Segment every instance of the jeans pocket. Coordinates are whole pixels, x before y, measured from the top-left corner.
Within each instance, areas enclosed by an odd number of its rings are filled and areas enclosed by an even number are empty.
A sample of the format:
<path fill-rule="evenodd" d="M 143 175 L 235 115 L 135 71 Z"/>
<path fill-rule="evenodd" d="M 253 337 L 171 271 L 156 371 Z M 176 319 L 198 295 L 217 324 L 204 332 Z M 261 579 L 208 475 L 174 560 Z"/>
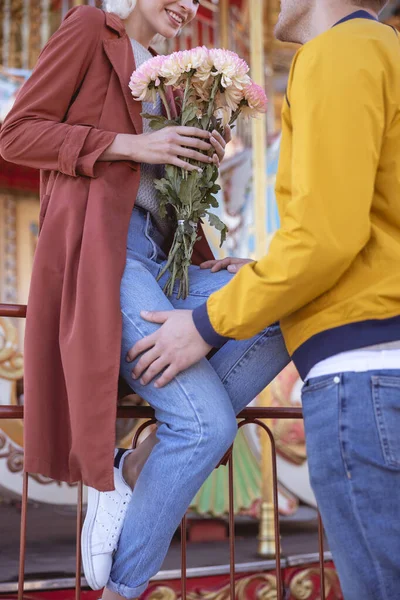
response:
<path fill-rule="evenodd" d="M 301 391 L 302 395 L 311 392 L 315 392 L 327 388 L 335 386 L 340 383 L 341 379 L 339 375 L 336 376 L 332 375 L 324 375 L 318 377 L 312 378 L 307 380 L 304 384 Z"/>
<path fill-rule="evenodd" d="M 388 466 L 400 469 L 400 376 L 374 376 L 371 378 L 372 388 L 372 399 L 380 441 L 385 462 Z"/>
<path fill-rule="evenodd" d="M 315 493 L 318 489 L 326 487 L 330 482 L 334 472 L 341 468 L 342 461 L 338 428 L 338 421 L 341 386 L 334 381 L 334 376 L 320 376 L 307 381 L 302 390 L 302 402 L 310 482 Z"/>

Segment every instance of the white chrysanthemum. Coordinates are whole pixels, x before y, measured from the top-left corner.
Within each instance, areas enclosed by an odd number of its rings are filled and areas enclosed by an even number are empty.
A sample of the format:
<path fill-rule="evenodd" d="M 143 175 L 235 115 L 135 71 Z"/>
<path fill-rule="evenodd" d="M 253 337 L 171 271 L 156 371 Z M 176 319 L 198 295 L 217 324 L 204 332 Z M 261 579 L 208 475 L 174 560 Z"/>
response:
<path fill-rule="evenodd" d="M 172 85 L 177 86 L 181 77 L 185 74 L 197 69 L 207 60 L 208 52 L 207 48 L 203 47 L 199 47 L 189 50 L 176 52 L 166 57 L 162 67 L 161 75 L 165 80 L 167 85 Z"/>
<path fill-rule="evenodd" d="M 208 52 L 213 63 L 212 75 L 221 75 L 221 85 L 225 88 L 233 86 L 239 89 L 243 89 L 248 86 L 250 80 L 248 74 L 249 68 L 247 64 L 244 60 L 240 59 L 238 55 L 228 50 L 218 49 L 213 49 Z"/>

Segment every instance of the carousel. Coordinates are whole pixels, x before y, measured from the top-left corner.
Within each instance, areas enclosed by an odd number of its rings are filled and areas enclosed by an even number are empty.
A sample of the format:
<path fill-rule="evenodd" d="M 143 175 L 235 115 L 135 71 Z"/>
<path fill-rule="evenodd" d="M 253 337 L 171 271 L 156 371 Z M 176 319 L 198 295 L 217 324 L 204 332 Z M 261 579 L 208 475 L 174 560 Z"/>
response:
<path fill-rule="evenodd" d="M 273 29 L 279 9 L 279 0 L 202 0 L 198 18 L 171 44 L 162 44 L 156 49 L 162 54 L 199 45 L 231 48 L 250 63 L 253 79 L 266 88 L 269 98 L 269 113 L 260 120 L 238 126 L 221 169 L 220 215 L 230 228 L 228 239 L 222 252 L 212 232 L 208 232 L 217 256 L 232 255 L 256 258 L 265 254 L 272 234 L 279 225 L 274 193 L 274 186 L 280 148 L 279 119 L 290 63 L 296 48 L 289 44 L 278 44 L 273 37 Z M 274 583 L 273 538 L 271 523 L 272 492 L 269 444 L 259 434 L 256 427 L 249 426 L 240 430 L 234 449 L 234 508 L 237 530 L 243 543 L 237 559 L 238 598 L 277 598 Z M 319 589 L 316 580 L 317 545 L 315 500 L 309 484 L 303 425 L 299 420 L 278 420 L 269 424 L 274 434 L 278 453 L 279 509 L 282 519 L 282 551 L 285 558 L 288 598 L 319 598 Z M 74 544 L 74 526 L 72 522 L 77 500 L 76 487 L 32 474 L 29 485 L 29 497 L 33 507 L 32 547 L 27 556 L 27 589 L 41 596 L 73 597 Z M 26 304 L 38 230 L 39 211 L 38 172 L 8 163 L 0 159 L 0 303 Z M 69 9 L 76 4 L 101 5 L 95 0 L 0 0 L 0 124 L 11 107 L 19 88 L 29 76 L 41 49 Z M 213 473 L 193 500 L 188 516 L 189 569 L 188 594 L 189 599 L 228 600 L 230 591 L 226 584 L 227 562 L 227 516 L 229 508 L 228 481 L 222 468 Z M 3 550 L 0 561 L 0 595 L 14 593 L 17 580 L 18 510 L 22 489 L 23 457 L 23 422 L 3 419 L 0 423 L 0 528 Z M 0 405 L 23 405 L 23 350 L 24 322 L 0 317 Z M 293 365 L 289 366 L 253 403 L 259 406 L 300 406 L 301 382 Z M 179 600 L 179 552 L 173 543 L 165 565 L 143 598 Z M 140 418 L 117 421 L 117 439 L 120 446 L 129 447 L 135 434 L 144 423 Z M 325 573 L 329 599 L 341 598 L 336 573 L 328 562 Z M 133 394 L 123 400 L 124 405 L 142 405 L 142 399 Z M 395 24 L 398 17 L 392 7 L 385 15 Z"/>

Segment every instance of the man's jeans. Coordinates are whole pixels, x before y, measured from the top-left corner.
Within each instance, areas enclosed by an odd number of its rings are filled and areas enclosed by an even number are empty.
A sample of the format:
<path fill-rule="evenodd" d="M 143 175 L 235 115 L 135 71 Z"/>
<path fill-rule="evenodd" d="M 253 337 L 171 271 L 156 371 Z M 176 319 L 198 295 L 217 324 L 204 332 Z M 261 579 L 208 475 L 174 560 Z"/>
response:
<path fill-rule="evenodd" d="M 255 398 L 290 360 L 278 326 L 273 326 L 252 339 L 241 342 L 230 341 L 209 360 L 205 359 L 179 376 L 163 389 L 155 389 L 152 384 L 144 387 L 131 379 L 133 364 L 126 363 L 125 354 L 135 342 L 156 330 L 158 326 L 140 319 L 140 310 L 170 310 L 174 308 L 193 309 L 207 300 L 210 294 L 227 284 L 232 276 L 225 270 L 214 274 L 196 267 L 190 268 L 190 296 L 184 301 L 166 297 L 162 290 L 168 274 L 157 284 L 156 277 L 167 259 L 160 248 L 161 239 L 148 214 L 135 208 L 132 215 L 128 240 L 128 256 L 121 286 L 121 309 L 123 317 L 123 328 L 121 358 L 121 373 L 129 384 L 154 408 L 158 424 L 157 434 L 158 440 L 137 481 L 127 513 L 114 561 L 108 588 L 127 598 L 137 598 L 146 588 L 149 580 L 160 569 L 173 535 L 194 496 L 233 442 L 237 431 L 236 415 Z"/>
<path fill-rule="evenodd" d="M 334 559 L 340 578 L 345 600 L 393 600 L 400 597 L 400 369 L 360 373 L 349 372 L 311 379 L 305 385 L 302 393 L 310 477 L 320 510 Z"/>

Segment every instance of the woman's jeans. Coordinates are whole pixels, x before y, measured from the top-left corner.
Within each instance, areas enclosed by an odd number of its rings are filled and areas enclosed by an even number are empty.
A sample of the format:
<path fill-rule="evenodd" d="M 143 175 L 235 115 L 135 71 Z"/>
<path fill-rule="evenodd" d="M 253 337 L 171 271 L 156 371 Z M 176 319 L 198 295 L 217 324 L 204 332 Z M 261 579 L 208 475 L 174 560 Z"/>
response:
<path fill-rule="evenodd" d="M 121 308 L 123 319 L 123 328 L 121 358 L 121 373 L 134 390 L 154 408 L 158 424 L 157 435 L 158 440 L 137 481 L 127 513 L 107 588 L 127 598 L 136 598 L 146 589 L 149 579 L 157 573 L 162 564 L 174 533 L 196 493 L 234 441 L 237 430 L 236 415 L 257 396 L 288 363 L 289 359 L 279 327 L 275 325 L 248 341 L 230 341 L 215 353 L 209 361 L 205 359 L 178 376 L 164 388 L 156 390 L 152 384 L 145 386 L 132 379 L 131 374 L 134 364 L 128 364 L 125 359 L 128 350 L 139 340 L 155 331 L 158 326 L 140 319 L 140 310 L 193 309 L 206 301 L 210 295 L 228 283 L 232 276 L 226 270 L 215 273 L 192 266 L 190 270 L 190 296 L 184 300 L 166 297 L 162 290 L 168 277 L 167 273 L 159 283 L 156 278 L 165 263 L 166 257 L 160 248 L 161 238 L 148 213 L 136 208 L 132 214 L 127 246 L 128 250 L 126 266 L 121 285 Z"/>
<path fill-rule="evenodd" d="M 392 600 L 400 596 L 400 369 L 359 373 L 351 372 L 311 379 L 303 387 L 302 395 L 310 476 L 340 579 L 345 600 Z"/>

